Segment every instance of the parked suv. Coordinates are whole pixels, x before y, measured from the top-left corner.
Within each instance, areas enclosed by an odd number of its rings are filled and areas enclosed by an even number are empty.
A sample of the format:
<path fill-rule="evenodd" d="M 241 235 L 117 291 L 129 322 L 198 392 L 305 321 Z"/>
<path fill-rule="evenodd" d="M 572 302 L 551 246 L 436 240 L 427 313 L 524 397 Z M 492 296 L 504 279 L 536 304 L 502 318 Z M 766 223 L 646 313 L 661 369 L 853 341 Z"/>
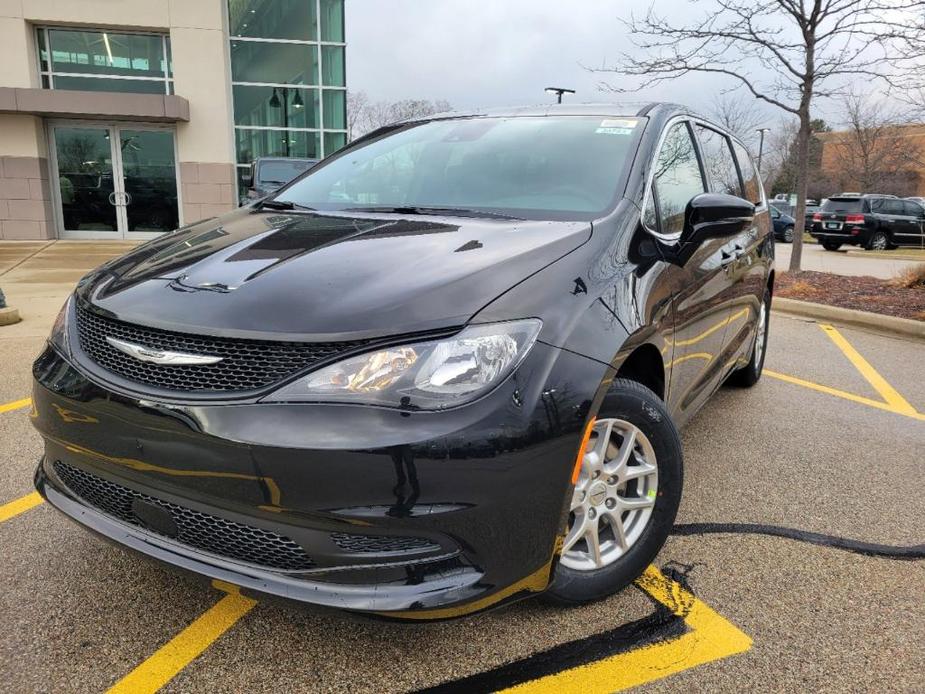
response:
<path fill-rule="evenodd" d="M 262 198 L 277 190 L 298 176 L 316 165 L 319 160 L 315 159 L 287 157 L 261 157 L 253 162 L 247 172 L 242 175 L 241 182 L 246 189 L 246 193 L 243 202 Z"/>
<path fill-rule="evenodd" d="M 902 245 L 925 246 L 925 235 L 922 230 L 925 225 L 925 208 L 913 201 L 899 199 L 894 196 L 867 194 L 863 195 L 842 195 L 829 198 L 813 216 L 811 235 L 818 240 L 826 250 L 835 251 L 845 244 L 861 246 L 869 250 L 884 250 Z"/>
<path fill-rule="evenodd" d="M 34 423 L 45 442 L 35 485 L 52 506 L 106 538 L 168 563 L 256 590 L 344 609 L 415 619 L 453 617 L 539 592 L 567 605 L 598 599 L 628 585 L 652 562 L 672 529 L 683 486 L 680 428 L 726 380 L 750 387 L 762 376 L 774 275 L 774 247 L 767 205 L 755 166 L 742 143 L 720 127 L 673 105 L 651 105 L 632 113 L 606 105 L 549 107 L 427 118 L 385 127 L 352 143 L 265 200 L 156 239 L 87 275 L 67 301 L 34 368 Z"/>

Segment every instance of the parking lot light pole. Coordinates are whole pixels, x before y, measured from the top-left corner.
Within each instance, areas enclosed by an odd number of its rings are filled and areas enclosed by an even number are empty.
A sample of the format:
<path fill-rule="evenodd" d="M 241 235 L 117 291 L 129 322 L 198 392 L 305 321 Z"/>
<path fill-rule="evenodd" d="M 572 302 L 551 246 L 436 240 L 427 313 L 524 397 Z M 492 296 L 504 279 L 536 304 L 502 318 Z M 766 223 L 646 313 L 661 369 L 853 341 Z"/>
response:
<path fill-rule="evenodd" d="M 765 132 L 771 131 L 769 127 L 764 127 L 756 130 L 760 135 L 759 151 L 758 156 L 757 167 L 760 173 L 762 171 L 762 167 L 763 145 L 765 136 Z"/>
<path fill-rule="evenodd" d="M 545 90 L 546 93 L 555 94 L 557 95 L 557 103 L 562 104 L 562 97 L 564 93 L 572 94 L 576 93 L 574 89 L 565 88 L 559 87 L 546 87 Z"/>

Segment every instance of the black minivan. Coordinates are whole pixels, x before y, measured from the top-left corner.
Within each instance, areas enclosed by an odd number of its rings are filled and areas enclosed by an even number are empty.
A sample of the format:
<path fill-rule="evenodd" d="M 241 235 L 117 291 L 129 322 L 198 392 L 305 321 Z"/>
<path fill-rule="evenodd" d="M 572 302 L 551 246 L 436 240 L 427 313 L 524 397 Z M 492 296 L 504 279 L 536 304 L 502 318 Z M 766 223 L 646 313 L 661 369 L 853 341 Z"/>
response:
<path fill-rule="evenodd" d="M 661 104 L 630 111 L 618 106 L 560 106 L 434 117 L 387 126 L 351 144 L 265 200 L 158 238 L 88 274 L 67 301 L 34 368 L 34 421 L 46 446 L 34 480 L 40 493 L 64 514 L 116 543 L 182 568 L 258 591 L 328 606 L 414 620 L 457 616 L 541 592 L 566 605 L 597 599 L 625 587 L 652 562 L 673 526 L 682 490 L 682 453 L 678 430 L 727 380 L 749 387 L 762 375 L 774 278 L 773 240 L 766 198 L 750 155 L 730 133 L 678 106 Z"/>

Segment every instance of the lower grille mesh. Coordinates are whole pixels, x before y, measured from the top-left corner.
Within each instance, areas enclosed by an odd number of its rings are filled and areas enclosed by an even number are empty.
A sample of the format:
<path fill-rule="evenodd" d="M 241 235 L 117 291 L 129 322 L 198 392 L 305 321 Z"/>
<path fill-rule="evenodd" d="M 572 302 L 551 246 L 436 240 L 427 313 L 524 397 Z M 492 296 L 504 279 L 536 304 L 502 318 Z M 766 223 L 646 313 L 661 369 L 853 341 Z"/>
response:
<path fill-rule="evenodd" d="M 164 509 L 170 514 L 178 529 L 177 541 L 191 547 L 235 560 L 280 570 L 307 570 L 315 564 L 299 545 L 289 538 L 270 531 L 238 523 L 171 503 L 127 488 L 57 460 L 53 466 L 56 473 L 69 489 L 95 508 L 122 521 L 139 526 L 143 526 L 132 510 L 132 503 L 136 498 Z"/>
<path fill-rule="evenodd" d="M 400 552 L 436 550 L 441 548 L 438 545 L 424 538 L 415 537 L 391 536 L 393 537 L 361 535 L 336 532 L 330 535 L 333 542 L 341 549 L 349 552 L 362 553 Z"/>

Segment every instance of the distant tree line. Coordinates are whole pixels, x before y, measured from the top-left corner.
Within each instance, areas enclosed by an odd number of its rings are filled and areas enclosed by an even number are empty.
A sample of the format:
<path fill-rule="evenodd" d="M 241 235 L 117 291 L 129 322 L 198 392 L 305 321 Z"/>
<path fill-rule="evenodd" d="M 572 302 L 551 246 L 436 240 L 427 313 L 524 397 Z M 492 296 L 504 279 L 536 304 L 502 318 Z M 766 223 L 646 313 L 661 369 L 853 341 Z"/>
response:
<path fill-rule="evenodd" d="M 452 110 L 451 104 L 445 100 L 407 99 L 395 101 L 372 101 L 364 91 L 348 91 L 347 96 L 347 129 L 348 141 L 351 141 L 367 133 L 389 124 L 405 120 L 424 117 Z"/>

